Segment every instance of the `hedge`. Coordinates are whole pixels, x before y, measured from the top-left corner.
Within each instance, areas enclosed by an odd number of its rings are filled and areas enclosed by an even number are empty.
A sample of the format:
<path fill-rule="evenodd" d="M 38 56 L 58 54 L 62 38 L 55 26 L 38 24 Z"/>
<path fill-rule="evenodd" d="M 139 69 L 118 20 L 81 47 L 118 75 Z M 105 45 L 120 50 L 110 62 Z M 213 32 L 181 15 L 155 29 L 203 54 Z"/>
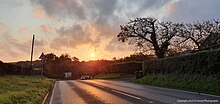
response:
<path fill-rule="evenodd" d="M 29 73 L 29 72 L 28 68 L 24 68 L 20 66 L 7 63 L 2 63 L 4 62 L 0 61 L 0 75 L 28 75 Z"/>
<path fill-rule="evenodd" d="M 215 49 L 217 50 L 206 50 L 198 52 L 192 53 L 188 53 L 184 55 L 180 56 L 170 57 L 161 59 L 157 59 L 148 61 L 144 61 L 143 66 L 144 73 L 165 74 L 172 74 L 170 73 L 179 74 L 185 74 L 183 73 L 192 74 L 197 74 L 208 75 L 219 74 L 220 72 L 220 49 Z"/>
<path fill-rule="evenodd" d="M 116 63 L 109 65 L 105 67 L 106 72 L 111 73 L 119 73 L 134 74 L 136 70 L 137 71 L 143 70 L 142 69 L 142 61 L 132 61 L 128 62 L 124 62 Z"/>

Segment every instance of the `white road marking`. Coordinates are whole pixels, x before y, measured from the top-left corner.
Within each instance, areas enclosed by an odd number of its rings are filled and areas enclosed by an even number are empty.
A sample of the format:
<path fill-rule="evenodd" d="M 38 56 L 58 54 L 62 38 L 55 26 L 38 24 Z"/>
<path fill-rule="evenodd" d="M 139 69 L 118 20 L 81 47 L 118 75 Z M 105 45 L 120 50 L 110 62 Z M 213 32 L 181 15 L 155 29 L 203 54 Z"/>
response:
<path fill-rule="evenodd" d="M 203 94 L 201 93 L 195 92 L 183 90 L 173 89 L 160 87 L 147 85 L 142 85 L 146 87 L 159 89 L 166 90 L 174 91 L 187 93 L 196 94 Z M 119 86 L 127 87 L 127 85 L 121 85 Z M 97 81 L 104 82 L 106 81 L 99 80 Z M 122 82 L 123 82 L 123 81 L 122 80 Z M 117 85 L 117 84 L 116 83 L 116 85 Z"/>
<path fill-rule="evenodd" d="M 120 94 L 125 95 L 129 97 L 130 97 L 140 100 L 141 98 L 128 94 L 115 90 L 112 90 L 112 91 Z"/>
<path fill-rule="evenodd" d="M 53 99 L 54 93 L 56 86 L 57 81 L 56 81 L 54 86 L 50 100 L 50 103 L 48 104 L 54 104 L 52 103 Z"/>
<path fill-rule="evenodd" d="M 203 93 L 195 92 L 182 90 L 175 89 L 165 88 L 153 86 L 146 86 L 148 87 L 160 89 L 164 90 L 168 90 L 172 91 L 181 92 L 195 94 L 199 95 L 210 96 L 220 98 L 220 96 L 216 95 L 214 95 Z"/>
<path fill-rule="evenodd" d="M 209 96 L 220 98 L 220 96 L 216 95 L 206 94 L 204 93 L 200 93 L 200 95 L 204 95 Z"/>

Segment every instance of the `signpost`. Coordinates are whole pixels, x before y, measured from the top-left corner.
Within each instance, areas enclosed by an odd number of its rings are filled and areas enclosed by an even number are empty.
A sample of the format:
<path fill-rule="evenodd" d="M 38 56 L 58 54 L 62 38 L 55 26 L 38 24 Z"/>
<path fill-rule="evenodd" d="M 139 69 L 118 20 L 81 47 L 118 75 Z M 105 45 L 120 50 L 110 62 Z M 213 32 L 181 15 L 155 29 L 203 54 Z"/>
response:
<path fill-rule="evenodd" d="M 45 56 L 43 52 L 42 53 L 39 58 L 40 60 L 41 58 L 42 63 L 41 76 L 43 76 L 43 72 L 44 66 Z"/>

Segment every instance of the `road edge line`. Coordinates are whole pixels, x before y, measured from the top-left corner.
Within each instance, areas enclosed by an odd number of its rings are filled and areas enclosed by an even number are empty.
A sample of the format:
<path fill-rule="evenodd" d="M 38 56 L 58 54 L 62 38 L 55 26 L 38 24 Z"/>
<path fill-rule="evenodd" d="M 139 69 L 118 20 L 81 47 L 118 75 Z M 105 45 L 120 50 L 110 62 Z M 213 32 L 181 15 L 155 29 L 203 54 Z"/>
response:
<path fill-rule="evenodd" d="M 56 87 L 57 81 L 56 81 L 54 85 L 52 93 L 50 99 L 49 104 L 52 104 L 52 100 L 54 95 L 54 92 Z"/>
<path fill-rule="evenodd" d="M 188 93 L 195 94 L 207 96 L 215 97 L 220 98 L 220 96 L 216 95 L 209 94 L 205 93 L 197 92 L 184 90 L 176 89 L 168 88 L 160 87 L 156 86 L 144 85 L 145 86 L 153 88 L 156 88 L 166 90 L 174 91 Z"/>
<path fill-rule="evenodd" d="M 220 98 L 220 96 L 216 95 L 208 94 L 204 93 L 200 93 L 200 95 L 210 96 Z"/>

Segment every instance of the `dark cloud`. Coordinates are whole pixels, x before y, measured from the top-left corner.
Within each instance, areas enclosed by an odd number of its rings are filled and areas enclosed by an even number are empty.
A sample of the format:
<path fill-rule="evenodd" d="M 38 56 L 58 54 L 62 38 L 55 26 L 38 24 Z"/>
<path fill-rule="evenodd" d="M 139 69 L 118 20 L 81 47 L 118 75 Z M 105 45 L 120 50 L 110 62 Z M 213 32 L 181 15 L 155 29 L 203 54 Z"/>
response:
<path fill-rule="evenodd" d="M 154 11 L 169 3 L 169 0 L 141 0 L 137 1 L 133 0 L 63 0 L 65 1 L 57 0 L 32 0 L 31 3 L 35 6 L 41 6 L 49 16 L 53 17 L 57 17 L 60 19 L 64 19 L 68 18 L 74 21 L 74 23 L 69 23 L 75 25 L 71 26 L 60 27 L 56 32 L 60 35 L 55 38 L 51 44 L 51 47 L 55 49 L 59 49 L 63 47 L 68 47 L 75 48 L 80 45 L 89 44 L 93 46 L 99 46 L 102 42 L 99 41 L 106 40 L 111 40 L 107 45 L 106 50 L 110 51 L 111 49 L 122 50 L 126 50 L 120 42 L 118 42 L 116 37 L 120 30 L 119 26 L 126 23 L 131 19 L 138 17 L 144 16 L 146 12 L 152 13 L 150 12 L 158 12 Z M 95 30 L 99 31 L 96 36 L 93 35 L 97 33 L 88 32 L 86 29 L 86 26 L 92 26 Z"/>
<path fill-rule="evenodd" d="M 89 12 L 97 11 L 97 13 L 90 14 L 93 15 L 91 16 L 96 18 L 95 23 L 98 25 L 103 25 L 103 26 L 109 23 L 109 22 L 113 22 L 113 21 L 109 19 L 111 18 L 115 15 L 113 14 L 114 12 L 116 7 L 117 1 L 118 0 L 101 0 L 97 1 L 93 1 L 91 6 L 91 3 L 89 6 L 87 3 L 87 8 L 88 6 L 91 10 Z"/>
<path fill-rule="evenodd" d="M 92 34 L 83 27 L 80 25 L 74 25 L 70 27 L 62 27 L 56 31 L 60 35 L 56 38 L 55 38 L 51 44 L 51 47 L 55 49 L 59 49 L 65 47 L 77 48 L 77 46 L 89 44 L 93 46 L 97 46 L 100 41 L 99 41 L 97 37 L 95 38 L 97 39 L 93 39 L 91 36 Z"/>
<path fill-rule="evenodd" d="M 70 18 L 77 17 L 79 19 L 85 19 L 86 17 L 84 12 L 86 11 L 84 9 L 78 0 L 31 0 L 32 5 L 37 6 L 42 6 L 44 10 L 45 10 L 47 14 L 53 17 L 63 18 L 70 17 Z"/>
<path fill-rule="evenodd" d="M 135 49 L 133 48 L 135 47 L 126 45 L 123 43 L 118 41 L 117 38 L 118 37 L 115 37 L 111 39 L 107 45 L 106 44 L 105 50 L 112 52 L 117 51 L 130 51 Z"/>
<path fill-rule="evenodd" d="M 72 19 L 80 19 L 87 22 L 91 22 L 96 24 L 97 25 L 101 25 L 103 26 L 114 23 L 117 25 L 129 20 L 127 18 L 131 19 L 134 18 L 142 16 L 147 11 L 152 12 L 156 12 L 158 11 L 153 11 L 154 9 L 158 9 L 167 4 L 170 0 L 162 0 L 164 1 L 158 0 L 141 0 L 137 1 L 133 0 L 63 0 L 31 0 L 31 3 L 35 6 L 40 6 L 45 10 L 47 14 L 60 17 L 59 19 L 63 19 L 67 18 Z M 83 22 L 81 21 L 76 21 L 79 22 Z"/>
<path fill-rule="evenodd" d="M 191 22 L 199 20 L 204 20 L 216 18 L 219 18 L 220 16 L 219 12 L 220 8 L 220 1 L 218 0 L 189 0 L 191 1 L 185 0 L 179 0 L 175 2 L 174 2 L 169 5 L 168 4 L 169 11 L 165 18 L 166 19 L 174 21 L 189 22 Z"/>
<path fill-rule="evenodd" d="M 118 7 L 119 9 L 120 7 L 119 11 L 116 11 L 120 13 L 127 12 L 126 15 L 127 16 L 130 18 L 134 18 L 135 16 L 135 18 L 140 16 L 144 16 L 142 15 L 146 12 L 149 12 L 149 14 L 156 12 L 158 12 L 159 9 L 170 2 L 172 0 L 139 0 L 138 2 L 134 0 L 125 0 L 119 4 Z"/>

